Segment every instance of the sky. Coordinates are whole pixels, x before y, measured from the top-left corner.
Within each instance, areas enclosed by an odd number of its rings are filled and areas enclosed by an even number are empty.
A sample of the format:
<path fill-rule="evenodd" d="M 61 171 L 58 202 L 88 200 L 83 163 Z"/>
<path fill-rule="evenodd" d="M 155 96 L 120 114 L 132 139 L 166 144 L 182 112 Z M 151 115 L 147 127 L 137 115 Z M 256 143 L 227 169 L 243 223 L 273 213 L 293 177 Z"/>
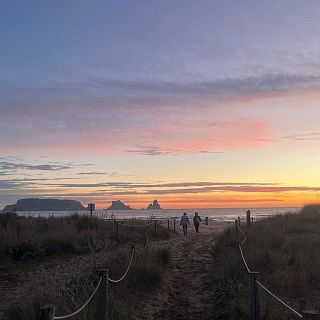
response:
<path fill-rule="evenodd" d="M 84 204 L 94 202 L 98 208 L 106 208 L 114 200 L 121 200 L 135 208 L 144 208 L 156 198 L 164 208 L 237 207 L 291 207 L 319 201 L 320 191 L 320 21 L 320 3 L 316 0 L 245 0 L 241 1 L 197 0 L 146 0 L 88 1 L 78 0 L 34 1 L 0 0 L 0 208 L 22 198 L 39 197 L 77 200 Z"/>

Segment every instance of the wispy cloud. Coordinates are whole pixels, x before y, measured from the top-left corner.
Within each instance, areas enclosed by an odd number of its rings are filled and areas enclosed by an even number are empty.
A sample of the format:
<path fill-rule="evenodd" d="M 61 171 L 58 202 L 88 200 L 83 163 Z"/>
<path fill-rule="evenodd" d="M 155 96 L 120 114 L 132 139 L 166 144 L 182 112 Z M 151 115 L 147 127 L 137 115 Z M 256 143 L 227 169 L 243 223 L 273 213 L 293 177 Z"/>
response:
<path fill-rule="evenodd" d="M 257 95 L 274 95 L 282 92 L 313 87 L 319 87 L 320 83 L 320 73 L 275 73 L 271 73 L 256 75 L 244 75 L 240 77 L 187 82 L 174 82 L 159 80 L 143 80 L 92 78 L 88 81 L 57 81 L 38 88 L 30 87 L 16 87 L 12 86 L 2 94 L 4 97 L 0 106 L 5 105 L 10 101 L 16 101 L 16 94 L 19 90 L 21 101 L 31 101 L 33 106 L 36 102 L 33 98 L 37 92 L 38 103 L 45 101 L 51 101 L 55 99 L 58 101 L 68 101 L 92 99 L 111 103 L 132 101 L 142 103 L 149 102 L 169 101 L 186 98 L 209 97 L 214 98 L 216 101 L 236 97 L 246 97 L 251 98 Z"/>
<path fill-rule="evenodd" d="M 191 154 L 194 153 L 202 153 L 219 154 L 224 153 L 221 151 L 217 151 L 203 150 L 199 149 L 195 146 L 192 150 L 192 147 L 190 150 L 181 148 L 182 149 L 172 149 L 163 147 L 163 148 L 159 147 L 147 146 L 136 146 L 135 148 L 123 150 L 126 152 L 136 154 L 149 156 L 166 155 L 177 155 L 187 153 Z"/>
<path fill-rule="evenodd" d="M 282 137 L 285 139 L 293 140 L 298 141 L 320 141 L 320 132 L 314 132 L 310 133 L 306 133 L 294 134 Z"/>
<path fill-rule="evenodd" d="M 1 162 L 0 163 L 0 169 L 3 170 L 9 170 L 9 171 L 22 169 L 20 170 L 31 170 L 50 171 L 56 171 L 68 169 L 72 168 L 72 166 L 65 164 L 32 164 L 20 163 L 3 161 Z"/>
<path fill-rule="evenodd" d="M 190 190 L 192 191 L 191 187 L 210 187 L 215 186 L 218 188 L 230 187 L 237 186 L 241 187 L 258 186 L 262 187 L 269 186 L 273 186 L 276 184 L 268 183 L 240 182 L 191 182 L 169 183 L 146 183 L 124 182 L 101 182 L 97 183 L 50 183 L 46 185 L 51 186 L 59 187 L 78 188 L 99 188 L 106 187 L 126 189 L 139 189 L 162 188 L 179 188 L 184 187 L 186 191 Z M 168 189 L 174 191 L 178 189 Z"/>
<path fill-rule="evenodd" d="M 123 182 L 110 182 L 88 183 L 65 183 L 67 182 L 57 183 L 53 181 L 60 179 L 54 179 L 42 185 L 42 179 L 28 179 L 30 180 L 15 179 L 11 180 L 2 180 L 2 187 L 6 187 L 14 188 L 27 187 L 32 188 L 34 185 L 37 192 L 39 188 L 60 188 L 69 190 L 73 188 L 78 189 L 92 189 L 93 191 L 88 193 L 91 194 L 108 196 L 125 195 L 148 195 L 179 194 L 189 194 L 212 193 L 220 192 L 253 193 L 280 193 L 302 191 L 320 192 L 320 187 L 296 186 L 283 186 L 271 183 L 243 182 L 192 182 L 170 183 L 145 183 Z M 85 191 L 80 193 L 85 194 L 88 192 Z"/>

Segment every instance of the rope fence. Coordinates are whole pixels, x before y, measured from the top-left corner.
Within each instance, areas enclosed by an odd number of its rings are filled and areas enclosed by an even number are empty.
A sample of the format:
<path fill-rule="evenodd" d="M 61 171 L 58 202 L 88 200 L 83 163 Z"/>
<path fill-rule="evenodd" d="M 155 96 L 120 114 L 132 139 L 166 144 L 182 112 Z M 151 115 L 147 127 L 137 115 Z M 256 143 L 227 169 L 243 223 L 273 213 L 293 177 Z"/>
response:
<path fill-rule="evenodd" d="M 298 318 L 311 320 L 320 319 L 320 312 L 313 310 L 302 310 L 301 313 L 298 312 L 273 293 L 260 282 L 260 272 L 252 272 L 249 267 L 242 249 L 242 247 L 246 242 L 248 238 L 248 232 L 244 233 L 241 229 L 240 224 L 240 217 L 235 222 L 236 240 L 238 244 L 239 251 L 245 268 L 249 276 L 249 320 L 260 320 L 260 288 L 276 300 L 295 315 Z M 253 220 L 250 219 L 250 211 L 249 216 L 247 211 L 247 225 L 248 229 L 249 229 Z M 239 232 L 244 239 L 242 241 L 239 236 Z"/>
<path fill-rule="evenodd" d="M 120 232 L 119 227 L 132 228 L 137 228 L 135 229 L 141 228 L 154 226 L 153 235 L 154 233 L 154 238 L 157 238 L 158 233 L 159 225 L 163 221 L 167 221 L 167 229 L 169 232 L 170 228 L 170 221 L 174 220 L 173 221 L 173 232 L 176 232 L 176 218 L 171 218 L 166 219 L 161 219 L 153 220 L 152 218 L 152 221 L 148 223 L 138 224 L 134 223 L 130 224 L 129 223 L 121 222 L 118 220 L 113 220 L 115 221 L 116 229 L 116 241 L 119 242 L 119 240 Z"/>
<path fill-rule="evenodd" d="M 79 309 L 72 313 L 64 316 L 54 316 L 54 319 L 65 319 L 70 318 L 76 315 L 82 311 L 91 301 L 96 293 L 101 283 L 102 279 L 102 277 L 100 277 L 99 281 L 96 287 L 88 299 L 83 305 L 83 306 L 79 308 Z"/>
<path fill-rule="evenodd" d="M 108 277 L 108 281 L 112 282 L 113 283 L 118 283 L 122 281 L 127 275 L 132 263 L 135 251 L 135 247 L 133 245 L 131 256 L 130 261 L 125 272 L 122 277 L 117 280 L 114 280 Z"/>
<path fill-rule="evenodd" d="M 109 278 L 109 270 L 105 269 L 101 270 L 101 275 L 98 283 L 94 290 L 88 299 L 80 308 L 73 312 L 67 315 L 61 316 L 55 316 L 55 306 L 51 305 L 43 306 L 41 309 L 41 313 L 40 320 L 54 320 L 67 319 L 75 316 L 87 307 L 97 293 L 97 311 L 98 319 L 103 320 L 108 320 L 108 282 L 114 283 L 118 283 L 124 280 L 128 273 L 132 264 L 135 252 L 135 247 L 136 246 L 132 245 L 131 255 L 129 263 L 124 273 L 120 278 L 116 280 Z"/>

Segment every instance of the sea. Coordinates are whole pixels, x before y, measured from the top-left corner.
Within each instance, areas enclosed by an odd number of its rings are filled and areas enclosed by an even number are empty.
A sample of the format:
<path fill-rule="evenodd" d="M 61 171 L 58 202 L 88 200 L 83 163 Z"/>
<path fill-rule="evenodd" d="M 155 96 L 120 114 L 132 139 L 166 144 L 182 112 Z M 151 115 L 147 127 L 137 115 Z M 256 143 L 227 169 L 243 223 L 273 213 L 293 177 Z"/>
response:
<path fill-rule="evenodd" d="M 189 217 L 193 216 L 195 212 L 198 212 L 199 216 L 204 218 L 208 217 L 210 221 L 232 222 L 239 217 L 242 219 L 246 219 L 246 214 L 247 208 L 196 208 L 192 209 L 188 208 L 189 209 L 171 209 L 149 210 L 99 210 L 93 211 L 93 215 L 99 218 L 108 220 L 111 219 L 123 220 L 132 219 L 146 220 L 153 219 L 161 219 L 180 218 L 185 211 Z M 292 213 L 297 213 L 301 208 L 296 207 L 292 208 L 286 208 L 282 207 L 272 208 L 254 208 L 250 209 L 251 213 L 251 217 L 255 220 L 259 220 L 268 217 L 281 214 Z M 33 217 L 59 217 L 68 216 L 76 214 L 83 215 L 90 215 L 90 211 L 21 211 L 16 213 L 22 216 Z"/>

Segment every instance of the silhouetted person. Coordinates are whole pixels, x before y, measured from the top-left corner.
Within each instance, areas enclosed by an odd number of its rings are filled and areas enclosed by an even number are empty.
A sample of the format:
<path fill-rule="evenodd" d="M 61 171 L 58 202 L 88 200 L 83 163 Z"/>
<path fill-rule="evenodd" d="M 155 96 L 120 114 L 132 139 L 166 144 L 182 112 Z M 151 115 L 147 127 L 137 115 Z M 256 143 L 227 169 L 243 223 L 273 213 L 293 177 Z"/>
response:
<path fill-rule="evenodd" d="M 195 227 L 196 234 L 200 233 L 199 232 L 199 227 L 201 220 L 200 215 L 199 217 L 198 212 L 195 212 L 195 214 L 193 218 L 193 222 Z"/>
<path fill-rule="evenodd" d="M 190 223 L 188 217 L 187 218 L 186 211 L 181 218 L 180 223 L 181 226 L 182 224 L 183 230 L 184 235 L 187 235 L 187 228 L 189 224 L 190 226 Z"/>

